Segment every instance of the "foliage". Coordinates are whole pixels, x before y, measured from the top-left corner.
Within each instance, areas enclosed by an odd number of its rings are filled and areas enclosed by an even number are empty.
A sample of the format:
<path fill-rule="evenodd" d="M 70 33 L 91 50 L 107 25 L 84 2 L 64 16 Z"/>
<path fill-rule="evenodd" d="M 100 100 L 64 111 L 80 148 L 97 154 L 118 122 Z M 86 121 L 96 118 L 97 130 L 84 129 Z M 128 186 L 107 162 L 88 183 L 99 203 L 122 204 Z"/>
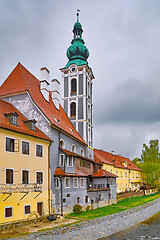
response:
<path fill-rule="evenodd" d="M 80 214 L 82 211 L 82 206 L 79 204 L 75 204 L 73 207 L 73 212 L 77 214 Z"/>
<path fill-rule="evenodd" d="M 91 210 L 90 209 L 90 206 L 88 204 L 85 209 L 87 211 Z"/>
<path fill-rule="evenodd" d="M 156 186 L 156 188 L 159 184 L 160 168 L 160 160 L 159 145 L 159 141 L 157 140 L 150 140 L 149 145 L 148 147 L 146 144 L 143 144 L 143 148 L 141 157 L 143 162 L 142 167 L 142 171 L 144 175 L 144 182 L 151 186 Z"/>
<path fill-rule="evenodd" d="M 97 209 L 86 211 L 82 211 L 81 215 L 73 213 L 69 214 L 70 217 L 76 217 L 87 220 L 96 218 L 105 216 L 123 211 L 127 210 L 127 209 L 141 205 L 154 200 L 160 197 L 160 193 L 155 193 L 157 194 L 154 194 L 146 196 L 141 196 L 124 199 L 117 203 L 109 206 L 101 207 Z"/>
<path fill-rule="evenodd" d="M 142 164 L 143 164 L 141 159 L 137 158 L 134 158 L 132 161 L 135 165 L 141 169 L 142 168 Z"/>

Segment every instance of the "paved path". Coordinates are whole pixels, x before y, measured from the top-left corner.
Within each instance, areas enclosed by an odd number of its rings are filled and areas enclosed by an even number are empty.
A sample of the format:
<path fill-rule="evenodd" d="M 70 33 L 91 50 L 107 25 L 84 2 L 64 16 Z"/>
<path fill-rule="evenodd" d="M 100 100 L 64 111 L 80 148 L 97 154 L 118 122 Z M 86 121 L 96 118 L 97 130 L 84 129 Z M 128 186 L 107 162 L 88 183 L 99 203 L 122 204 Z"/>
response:
<path fill-rule="evenodd" d="M 30 234 L 22 237 L 16 238 L 12 238 L 12 240 L 15 239 L 21 239 L 25 240 L 27 239 L 32 240 L 30 239 L 43 240 L 43 239 L 50 240 L 55 240 L 53 239 L 60 240 L 95 240 L 108 236 L 112 234 L 130 227 L 142 221 L 143 221 L 152 216 L 156 213 L 160 211 L 160 198 L 154 201 L 135 208 L 129 209 L 123 212 L 118 213 L 104 217 L 79 223 L 74 224 L 70 226 L 63 227 L 43 232 Z"/>

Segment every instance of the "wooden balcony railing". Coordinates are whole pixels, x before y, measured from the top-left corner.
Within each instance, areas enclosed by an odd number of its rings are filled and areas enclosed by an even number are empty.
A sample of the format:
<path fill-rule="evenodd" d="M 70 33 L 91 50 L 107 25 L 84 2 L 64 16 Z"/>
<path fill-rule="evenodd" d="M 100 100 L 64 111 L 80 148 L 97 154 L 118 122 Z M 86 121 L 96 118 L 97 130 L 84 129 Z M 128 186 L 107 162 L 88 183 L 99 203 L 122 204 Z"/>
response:
<path fill-rule="evenodd" d="M 4 193 L 2 194 L 8 193 L 6 194 L 15 193 L 20 193 L 35 192 L 42 192 L 42 186 L 38 184 L 34 183 L 30 183 L 32 184 L 0 184 L 0 193 Z"/>
<path fill-rule="evenodd" d="M 108 184 L 94 184 L 89 186 L 88 185 L 87 191 L 99 191 L 104 190 L 102 191 L 107 190 L 107 192 L 110 188 L 110 185 Z"/>

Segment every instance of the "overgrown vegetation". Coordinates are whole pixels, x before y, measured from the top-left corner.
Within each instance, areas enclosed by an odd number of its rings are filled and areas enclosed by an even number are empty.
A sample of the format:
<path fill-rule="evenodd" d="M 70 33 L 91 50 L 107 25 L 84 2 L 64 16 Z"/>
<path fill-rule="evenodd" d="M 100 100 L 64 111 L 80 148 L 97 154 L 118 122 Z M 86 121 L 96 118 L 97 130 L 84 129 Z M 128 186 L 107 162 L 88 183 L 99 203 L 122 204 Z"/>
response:
<path fill-rule="evenodd" d="M 73 207 L 73 212 L 76 214 L 80 214 L 82 211 L 82 206 L 79 204 L 75 204 Z"/>
<path fill-rule="evenodd" d="M 126 210 L 130 208 L 136 207 L 143 204 L 147 203 L 156 199 L 160 197 L 160 193 L 156 193 L 156 194 L 145 196 L 136 197 L 128 198 L 122 200 L 116 204 L 115 204 L 108 206 L 103 207 L 92 210 L 82 211 L 81 214 L 77 214 L 73 213 L 69 214 L 69 216 L 74 217 L 76 217 L 80 219 L 84 219 L 87 220 L 91 219 L 105 216 L 116 213 Z"/>

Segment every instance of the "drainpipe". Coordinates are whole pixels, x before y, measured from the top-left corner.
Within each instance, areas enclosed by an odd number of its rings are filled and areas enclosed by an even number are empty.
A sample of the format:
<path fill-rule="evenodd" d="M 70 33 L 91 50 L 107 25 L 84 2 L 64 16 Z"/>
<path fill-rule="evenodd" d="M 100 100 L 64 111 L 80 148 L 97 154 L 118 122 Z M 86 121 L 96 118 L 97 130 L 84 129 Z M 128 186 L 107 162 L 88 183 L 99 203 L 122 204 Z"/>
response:
<path fill-rule="evenodd" d="M 49 216 L 51 213 L 51 177 L 50 170 L 51 172 L 50 165 L 50 148 L 53 142 L 54 141 L 50 142 L 49 146 L 48 147 L 48 202 Z"/>
<path fill-rule="evenodd" d="M 62 183 L 62 176 L 60 176 L 60 180 L 61 190 L 61 216 L 63 216 L 63 196 Z"/>

